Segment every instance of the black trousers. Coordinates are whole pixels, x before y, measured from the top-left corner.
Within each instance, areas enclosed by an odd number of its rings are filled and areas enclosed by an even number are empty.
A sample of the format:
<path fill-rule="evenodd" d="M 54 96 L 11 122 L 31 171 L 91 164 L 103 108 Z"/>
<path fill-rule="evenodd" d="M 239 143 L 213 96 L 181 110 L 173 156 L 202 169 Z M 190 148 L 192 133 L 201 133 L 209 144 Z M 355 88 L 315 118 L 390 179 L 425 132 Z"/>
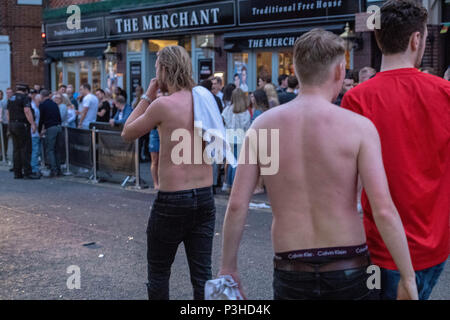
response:
<path fill-rule="evenodd" d="M 14 173 L 15 177 L 20 177 L 29 175 L 32 173 L 31 164 L 32 142 L 31 137 L 30 125 L 28 123 L 16 122 L 11 121 L 9 124 L 9 129 L 13 142 L 13 165 Z"/>
<path fill-rule="evenodd" d="M 212 188 L 205 188 L 174 192 L 159 192 L 152 209 L 147 230 L 148 249 L 147 253 L 148 265 L 148 296 L 150 300 L 169 300 L 169 281 L 172 265 L 179 245 L 183 242 L 186 252 L 195 300 L 204 300 L 204 283 L 212 278 L 211 261 L 215 222 L 215 207 Z"/>

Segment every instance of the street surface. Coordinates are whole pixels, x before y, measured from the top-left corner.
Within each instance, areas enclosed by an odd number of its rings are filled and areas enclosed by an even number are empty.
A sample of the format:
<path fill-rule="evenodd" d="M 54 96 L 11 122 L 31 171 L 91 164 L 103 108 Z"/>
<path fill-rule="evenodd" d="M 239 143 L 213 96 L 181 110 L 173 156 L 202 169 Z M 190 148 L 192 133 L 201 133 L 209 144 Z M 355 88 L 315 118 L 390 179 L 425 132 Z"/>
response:
<path fill-rule="evenodd" d="M 32 181 L 14 179 L 7 167 L 0 165 L 0 300 L 7 299 L 146 299 L 146 228 L 150 210 L 155 193 L 149 189 L 140 191 L 121 189 L 120 185 L 104 183 L 96 185 L 88 183 L 86 179 L 70 177 Z M 250 212 L 240 252 L 240 272 L 249 299 L 272 299 L 272 251 L 270 238 L 271 210 L 263 209 Z M 192 299 L 192 292 L 184 249 L 181 245 L 173 265 L 170 286 L 172 299 Z M 225 195 L 216 195 L 217 217 L 213 256 L 213 275 L 218 272 L 222 236 L 221 231 L 227 200 Z M 432 299 L 450 299 L 450 263 L 446 269 L 432 295 Z M 81 289 L 68 289 L 66 282 L 70 274 L 66 273 L 67 267 L 77 265 L 81 272 Z M 92 242 L 96 244 L 89 246 L 82 245 Z"/>

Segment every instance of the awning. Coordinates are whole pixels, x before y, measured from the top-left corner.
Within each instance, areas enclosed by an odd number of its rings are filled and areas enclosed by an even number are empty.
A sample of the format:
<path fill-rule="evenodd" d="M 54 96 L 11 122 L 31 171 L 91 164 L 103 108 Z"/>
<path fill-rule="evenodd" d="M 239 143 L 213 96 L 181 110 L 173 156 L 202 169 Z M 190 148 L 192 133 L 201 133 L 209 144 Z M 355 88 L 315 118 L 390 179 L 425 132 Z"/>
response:
<path fill-rule="evenodd" d="M 251 31 L 236 33 L 229 33 L 224 35 L 224 50 L 231 52 L 239 52 L 244 50 L 263 49 L 288 48 L 293 46 L 296 39 L 305 33 L 315 28 L 319 27 L 337 34 L 342 33 L 346 25 L 342 24 L 334 24 L 330 25 L 313 26 L 298 28 L 290 28 L 275 30 L 269 30 Z"/>
<path fill-rule="evenodd" d="M 103 53 L 107 47 L 107 43 L 103 43 L 99 44 L 90 44 L 80 45 L 66 46 L 46 47 L 45 52 L 46 56 L 55 60 L 69 59 L 73 58 L 92 57 L 99 59 L 103 59 Z"/>

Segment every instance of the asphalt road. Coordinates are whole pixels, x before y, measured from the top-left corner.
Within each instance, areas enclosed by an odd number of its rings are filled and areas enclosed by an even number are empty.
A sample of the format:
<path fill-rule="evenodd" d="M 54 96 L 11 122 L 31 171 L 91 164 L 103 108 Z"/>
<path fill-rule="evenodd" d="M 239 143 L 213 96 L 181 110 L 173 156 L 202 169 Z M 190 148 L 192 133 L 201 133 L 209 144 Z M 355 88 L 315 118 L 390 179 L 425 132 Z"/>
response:
<path fill-rule="evenodd" d="M 95 185 L 87 183 L 84 179 L 69 177 L 54 179 L 43 179 L 36 181 L 14 180 L 6 167 L 0 166 L 0 300 L 5 299 L 146 299 L 146 229 L 150 207 L 155 195 L 151 190 L 135 191 L 125 190 L 116 185 L 105 184 Z M 249 299 L 272 299 L 272 251 L 270 239 L 271 210 L 251 210 L 241 247 L 239 260 L 241 275 Z M 184 249 L 180 246 L 172 271 L 170 286 L 172 299 L 193 299 Z M 220 254 L 221 231 L 227 200 L 226 196 L 220 195 L 216 197 L 217 213 L 216 231 L 213 254 L 213 273 L 217 274 Z M 432 295 L 432 299 L 450 299 L 450 263 L 446 269 Z M 68 277 L 67 268 L 72 265 L 79 266 L 81 275 L 81 289 L 68 289 L 66 284 Z M 82 246 L 95 241 L 93 246 Z"/>

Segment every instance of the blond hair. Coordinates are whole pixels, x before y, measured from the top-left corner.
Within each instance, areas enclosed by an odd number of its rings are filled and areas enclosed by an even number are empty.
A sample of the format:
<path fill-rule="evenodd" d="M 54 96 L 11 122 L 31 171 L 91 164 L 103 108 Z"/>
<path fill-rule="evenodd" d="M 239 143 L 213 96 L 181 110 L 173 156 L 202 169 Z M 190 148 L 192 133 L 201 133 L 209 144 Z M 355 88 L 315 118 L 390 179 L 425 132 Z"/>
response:
<path fill-rule="evenodd" d="M 234 90 L 233 89 L 231 101 L 233 106 L 233 113 L 234 113 L 238 114 L 246 111 L 248 106 L 247 99 L 247 97 L 244 91 L 239 88 L 238 88 Z"/>
<path fill-rule="evenodd" d="M 273 84 L 269 83 L 264 86 L 264 88 L 263 88 L 267 96 L 269 103 L 270 107 L 279 106 L 280 104 L 277 92 L 275 87 Z"/>
<path fill-rule="evenodd" d="M 158 52 L 158 68 L 164 78 L 164 82 L 171 85 L 177 90 L 191 90 L 195 85 L 192 75 L 193 73 L 191 59 L 187 51 L 182 46 L 167 46 Z"/>
<path fill-rule="evenodd" d="M 313 29 L 300 37 L 295 43 L 294 48 L 294 61 L 295 71 L 301 83 L 305 85 L 319 85 L 326 81 L 329 75 L 330 67 L 339 59 L 344 57 L 345 51 L 344 40 L 335 34 L 331 32 L 320 29 Z"/>

